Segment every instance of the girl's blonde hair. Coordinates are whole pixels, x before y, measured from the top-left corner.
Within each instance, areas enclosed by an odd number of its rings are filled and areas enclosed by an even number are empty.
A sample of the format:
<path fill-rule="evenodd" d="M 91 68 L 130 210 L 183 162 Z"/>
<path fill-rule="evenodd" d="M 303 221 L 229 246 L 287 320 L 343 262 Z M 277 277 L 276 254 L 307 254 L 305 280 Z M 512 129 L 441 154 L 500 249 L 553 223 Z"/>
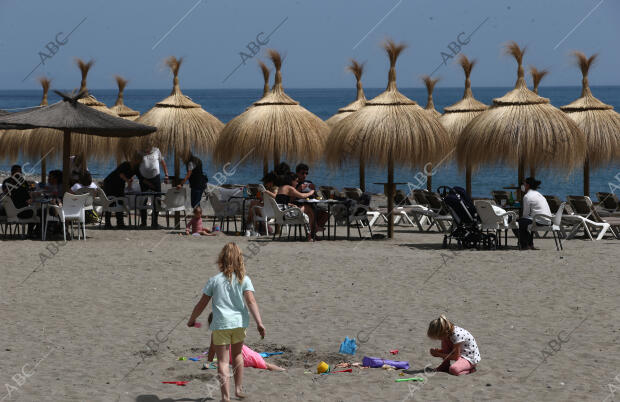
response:
<path fill-rule="evenodd" d="M 440 339 L 452 334 L 454 330 L 454 325 L 442 314 L 440 317 L 430 322 L 427 332 L 428 337 L 435 339 Z"/>
<path fill-rule="evenodd" d="M 202 215 L 202 209 L 199 205 L 197 206 L 193 209 L 193 213 L 200 212 Z"/>
<path fill-rule="evenodd" d="M 226 244 L 220 252 L 217 263 L 221 272 L 227 277 L 230 282 L 232 282 L 232 274 L 235 273 L 236 277 L 240 284 L 242 283 L 245 276 L 245 267 L 242 252 L 236 243 L 232 242 Z"/>

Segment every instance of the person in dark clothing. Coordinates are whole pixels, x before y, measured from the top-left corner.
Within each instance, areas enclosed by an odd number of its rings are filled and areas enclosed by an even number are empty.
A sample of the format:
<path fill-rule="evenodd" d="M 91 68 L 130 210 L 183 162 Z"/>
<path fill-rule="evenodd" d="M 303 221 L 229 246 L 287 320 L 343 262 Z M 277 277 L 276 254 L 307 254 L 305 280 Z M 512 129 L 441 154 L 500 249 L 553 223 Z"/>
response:
<path fill-rule="evenodd" d="M 190 152 L 183 162 L 186 164 L 187 174 L 176 187 L 177 189 L 181 189 L 186 182 L 189 182 L 191 197 L 191 204 L 192 208 L 199 206 L 202 195 L 207 186 L 208 178 L 203 172 L 201 160 L 195 156 Z"/>
<path fill-rule="evenodd" d="M 297 190 L 304 193 L 312 190 L 316 190 L 315 186 L 312 181 L 306 180 L 309 172 L 309 166 L 303 163 L 299 163 L 296 168 L 296 173 L 299 179 L 298 183 Z"/>
<path fill-rule="evenodd" d="M 130 161 L 126 161 L 122 163 L 104 179 L 104 184 L 103 189 L 107 196 L 123 197 L 124 195 L 126 185 L 130 185 L 133 180 L 133 176 L 136 175 L 137 169 L 142 159 L 141 155 L 135 154 Z M 125 228 L 123 213 L 121 212 L 116 212 L 117 226 L 119 228 Z M 105 228 L 111 228 L 111 212 L 105 212 Z"/>
<path fill-rule="evenodd" d="M 4 180 L 2 188 L 3 192 L 3 196 L 9 196 L 14 204 L 15 208 L 20 209 L 29 205 L 31 201 L 31 198 L 29 190 L 29 185 L 22 173 L 21 165 L 13 165 L 11 168 L 11 176 Z M 23 211 L 18 214 L 18 218 L 26 219 L 33 216 L 33 211 Z M 3 215 L 7 213 L 2 210 Z"/>

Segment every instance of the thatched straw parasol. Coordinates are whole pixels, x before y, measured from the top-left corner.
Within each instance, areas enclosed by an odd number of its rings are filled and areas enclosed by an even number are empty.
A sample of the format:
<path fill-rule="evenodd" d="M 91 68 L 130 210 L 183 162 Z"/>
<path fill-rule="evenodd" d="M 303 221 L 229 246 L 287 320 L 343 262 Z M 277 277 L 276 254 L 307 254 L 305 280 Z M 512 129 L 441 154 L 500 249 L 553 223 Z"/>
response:
<path fill-rule="evenodd" d="M 356 83 L 357 93 L 356 100 L 344 107 L 339 109 L 338 113 L 326 120 L 326 124 L 331 128 L 332 128 L 343 119 L 361 108 L 366 104 L 366 98 L 362 86 L 361 79 L 364 69 L 364 63 L 359 63 L 355 60 L 351 58 L 351 64 L 346 68 L 353 73 L 356 79 Z M 361 159 L 359 162 L 359 175 L 360 189 L 365 192 L 365 162 Z M 350 144 L 351 148 L 355 144 Z"/>
<path fill-rule="evenodd" d="M 477 116 L 489 107 L 474 98 L 471 87 L 470 75 L 473 68 L 476 64 L 476 60 L 469 60 L 463 53 L 458 60 L 465 74 L 465 88 L 463 96 L 461 100 L 450 106 L 444 108 L 444 113 L 439 119 L 451 137 L 452 147 L 456 146 L 458 138 L 465 127 Z M 471 195 L 471 179 L 472 171 L 470 166 L 466 166 L 466 192 Z"/>
<path fill-rule="evenodd" d="M 58 156 L 62 150 L 60 147 L 63 141 L 63 132 L 58 130 L 50 130 L 46 128 L 36 129 L 29 135 L 25 149 L 27 154 L 32 157 L 39 157 L 40 155 L 49 154 L 49 156 Z M 93 157 L 99 159 L 105 159 L 109 157 L 112 152 L 110 148 L 109 141 L 105 138 L 94 136 L 75 134 L 72 139 L 70 151 L 72 155 L 81 155 L 85 164 L 88 158 Z M 93 60 L 86 62 L 80 59 L 76 59 L 76 63 L 80 69 L 81 75 L 81 82 L 79 92 L 84 92 L 87 94 L 82 98 L 77 101 L 98 111 L 117 117 L 118 116 L 103 103 L 98 101 L 95 97 L 88 93 L 87 84 L 87 76 L 94 62 Z"/>
<path fill-rule="evenodd" d="M 388 178 L 385 189 L 388 200 L 388 209 L 390 216 L 388 223 L 388 237 L 392 238 L 394 228 L 392 214 L 395 190 L 394 179 L 394 165 L 398 164 L 419 167 L 429 162 L 435 163 L 448 151 L 449 143 L 447 133 L 437 119 L 432 117 L 414 101 L 401 94 L 397 89 L 395 67 L 397 59 L 406 46 L 389 40 L 383 45 L 390 61 L 387 87 L 385 91 L 366 103 L 366 106 L 353 113 L 338 123 L 333 129 L 326 146 L 326 156 L 329 163 L 337 166 L 350 158 L 388 167 Z M 349 144 L 357 144 L 352 150 Z"/>
<path fill-rule="evenodd" d="M 312 161 L 322 156 L 326 136 L 329 128 L 320 118 L 301 106 L 284 92 L 282 85 L 282 76 L 281 72 L 282 60 L 279 52 L 269 49 L 269 56 L 274 64 L 276 70 L 274 86 L 269 93 L 241 114 L 228 122 L 222 131 L 214 152 L 215 161 L 220 164 L 229 162 L 238 157 L 247 158 L 261 162 L 269 158 L 273 158 L 275 167 L 279 162 L 281 157 L 297 160 Z"/>
<path fill-rule="evenodd" d="M 114 77 L 118 87 L 118 94 L 117 99 L 113 107 L 109 108 L 120 117 L 130 120 L 136 120 L 140 116 L 139 112 L 128 107 L 124 103 L 124 90 L 128 82 L 128 81 L 121 76 L 117 75 Z"/>
<path fill-rule="evenodd" d="M 170 96 L 157 103 L 153 108 L 138 118 L 137 122 L 157 127 L 157 131 L 150 136 L 142 137 L 140 141 L 131 141 L 135 150 L 142 150 L 145 141 L 152 141 L 161 151 L 165 155 L 174 151 L 176 181 L 180 176 L 180 167 L 179 158 L 186 157 L 190 152 L 199 153 L 207 153 L 213 150 L 219 134 L 224 124 L 214 116 L 206 111 L 199 105 L 183 94 L 180 89 L 178 75 L 183 59 L 172 56 L 164 61 L 173 73 L 173 88 Z"/>
<path fill-rule="evenodd" d="M 573 52 L 582 73 L 582 92 L 580 98 L 561 108 L 579 127 L 585 135 L 587 143 L 587 155 L 583 165 L 584 179 L 584 195 L 590 195 L 589 181 L 589 171 L 591 166 L 599 166 L 620 159 L 620 114 L 613 110 L 613 107 L 602 102 L 593 96 L 589 87 L 588 74 L 590 68 L 597 57 L 597 53 L 588 58 L 581 52 Z"/>
<path fill-rule="evenodd" d="M 434 87 L 441 78 L 434 79 L 427 75 L 421 76 L 421 78 L 425 85 L 427 90 L 427 103 L 425 107 L 425 110 L 430 113 L 433 117 L 437 118 L 441 117 L 441 113 L 436 110 L 434 105 L 433 96 Z"/>
<path fill-rule="evenodd" d="M 46 163 L 47 155 L 54 151 L 54 145 L 49 146 L 47 149 L 40 149 L 30 145 L 36 136 L 58 135 L 62 133 L 55 130 L 43 129 L 34 129 L 32 130 L 6 130 L 0 137 L 0 148 L 1 156 L 12 160 L 16 159 L 20 152 L 24 155 L 31 158 L 40 158 L 41 176 L 41 182 L 46 183 Z M 39 80 L 42 87 L 43 93 L 40 106 L 48 106 L 48 92 L 51 84 L 51 80 L 42 76 Z"/>
<path fill-rule="evenodd" d="M 533 92 L 538 95 L 538 88 L 540 83 L 545 76 L 549 74 L 549 70 L 545 69 L 539 70 L 535 67 L 534 66 L 530 66 L 530 73 L 532 78 L 533 84 Z"/>
<path fill-rule="evenodd" d="M 128 82 L 127 80 L 118 75 L 114 76 L 114 77 L 118 87 L 118 94 L 117 99 L 113 107 L 109 108 L 120 117 L 133 121 L 140 117 L 140 113 L 139 112 L 128 107 L 124 103 L 124 90 Z M 118 163 L 127 158 L 131 155 L 131 139 L 108 138 L 110 149 L 115 150 L 117 162 Z"/>
<path fill-rule="evenodd" d="M 572 168 L 584 162 L 586 147 L 585 137 L 573 121 L 549 103 L 549 99 L 538 96 L 527 88 L 522 63 L 524 51 L 514 42 L 510 42 L 506 48 L 507 53 L 513 56 L 518 64 L 518 77 L 514 89 L 502 97 L 494 99 L 491 107 L 476 117 L 466 126 L 457 142 L 457 160 L 462 167 L 470 166 L 475 167 L 484 163 L 507 163 L 518 167 L 519 184 L 524 179 L 524 167 L 555 166 L 565 168 Z M 553 154 L 552 158 L 545 150 Z"/>
<path fill-rule="evenodd" d="M 258 63 L 261 69 L 264 81 L 263 94 L 261 99 L 265 97 L 269 93 L 270 89 L 269 82 L 270 75 L 270 71 L 268 67 L 267 67 L 265 63 L 259 60 Z"/>
<path fill-rule="evenodd" d="M 85 106 L 79 102 L 81 97 L 87 96 L 87 92 L 83 91 L 76 96 L 70 96 L 56 91 L 64 100 L 49 106 L 42 107 L 31 111 L 0 117 L 0 128 L 6 126 L 21 129 L 45 128 L 63 131 L 63 187 L 66 192 L 69 188 L 70 170 L 70 155 L 72 136 L 72 132 L 103 137 L 123 137 L 145 135 L 155 131 L 156 127 L 150 127 L 106 114 Z"/>

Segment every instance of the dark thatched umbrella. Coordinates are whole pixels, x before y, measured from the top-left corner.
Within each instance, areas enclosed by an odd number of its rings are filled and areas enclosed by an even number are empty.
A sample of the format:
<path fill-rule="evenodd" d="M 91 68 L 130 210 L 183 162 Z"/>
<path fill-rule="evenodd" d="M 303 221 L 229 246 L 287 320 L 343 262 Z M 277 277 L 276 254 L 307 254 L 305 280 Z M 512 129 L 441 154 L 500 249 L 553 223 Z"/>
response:
<path fill-rule="evenodd" d="M 70 170 L 70 156 L 72 132 L 103 137 L 125 137 L 146 135 L 155 131 L 155 127 L 147 126 L 109 115 L 86 106 L 78 102 L 82 98 L 89 95 L 84 90 L 74 97 L 55 91 L 63 100 L 52 105 L 43 107 L 31 111 L 0 117 L 0 128 L 7 127 L 12 127 L 20 129 L 48 128 L 63 131 L 63 187 L 66 192 L 69 188 Z"/>
<path fill-rule="evenodd" d="M 361 81 L 364 69 L 364 63 L 360 63 L 353 59 L 351 59 L 351 64 L 346 68 L 353 73 L 356 79 L 356 83 L 357 93 L 355 101 L 338 110 L 338 113 L 326 120 L 326 124 L 331 128 L 332 128 L 343 119 L 361 108 L 366 104 L 366 100 Z M 361 159 L 359 162 L 359 182 L 361 191 L 365 191 L 365 162 Z M 354 143 L 349 145 L 353 147 Z"/>
<path fill-rule="evenodd" d="M 525 167 L 553 166 L 570 169 L 583 163 L 586 153 L 586 143 L 584 134 L 570 118 L 549 103 L 549 99 L 538 96 L 527 88 L 522 63 L 524 52 L 514 41 L 506 46 L 506 51 L 516 59 L 518 66 L 518 77 L 514 89 L 502 97 L 494 99 L 491 107 L 476 117 L 466 126 L 458 140 L 457 147 L 457 160 L 462 167 L 470 166 L 475 167 L 481 164 L 502 162 L 518 166 L 518 174 L 519 184 L 523 181 Z"/>
<path fill-rule="evenodd" d="M 442 158 L 448 150 L 449 145 L 447 133 L 439 121 L 423 109 L 414 101 L 401 94 L 397 89 L 395 65 L 398 57 L 406 46 L 389 40 L 383 46 L 387 53 L 390 63 L 387 87 L 385 91 L 366 103 L 366 105 L 339 122 L 333 129 L 325 148 L 326 158 L 331 165 L 338 165 L 351 158 L 388 167 L 388 176 L 385 188 L 388 204 L 388 237 L 393 239 L 394 231 L 393 215 L 395 187 L 394 182 L 394 164 L 400 164 L 419 168 L 427 163 L 435 163 Z M 350 144 L 357 144 L 351 153 Z"/>
<path fill-rule="evenodd" d="M 273 157 L 275 167 L 279 162 L 281 157 L 297 160 L 312 161 L 321 157 L 328 131 L 328 127 L 320 118 L 301 106 L 283 91 L 281 71 L 282 59 L 277 51 L 270 49 L 269 55 L 276 69 L 274 86 L 268 94 L 254 104 L 241 114 L 228 122 L 220 134 L 214 153 L 215 162 L 220 164 L 228 162 L 238 157 L 243 157 L 262 162 L 267 158 Z"/>
<path fill-rule="evenodd" d="M 582 92 L 580 98 L 561 108 L 579 127 L 585 134 L 587 142 L 587 156 L 584 162 L 583 170 L 584 178 L 584 195 L 589 196 L 590 192 L 589 179 L 590 167 L 596 167 L 620 159 L 620 114 L 613 110 L 613 107 L 602 102 L 592 95 L 588 80 L 588 72 L 598 55 L 594 54 L 589 58 L 581 52 L 574 52 L 577 63 L 582 73 Z"/>
<path fill-rule="evenodd" d="M 470 78 L 471 72 L 476 63 L 476 60 L 469 60 L 463 53 L 458 60 L 465 74 L 465 88 L 463 96 L 461 100 L 450 106 L 444 108 L 444 113 L 439 119 L 442 124 L 446 129 L 451 138 L 452 147 L 456 146 L 458 138 L 465 127 L 477 116 L 489 107 L 474 98 L 471 87 L 471 82 Z M 470 166 L 466 166 L 466 191 L 471 196 L 471 179 L 472 171 Z"/>

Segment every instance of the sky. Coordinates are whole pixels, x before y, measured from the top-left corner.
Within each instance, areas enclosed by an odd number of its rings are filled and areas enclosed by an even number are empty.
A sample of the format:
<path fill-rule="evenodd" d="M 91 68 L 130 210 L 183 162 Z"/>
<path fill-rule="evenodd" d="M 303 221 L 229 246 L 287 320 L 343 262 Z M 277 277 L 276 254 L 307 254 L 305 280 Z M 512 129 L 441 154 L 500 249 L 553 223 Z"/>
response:
<path fill-rule="evenodd" d="M 442 79 L 441 86 L 458 87 L 463 85 L 463 72 L 455 61 L 460 52 L 479 61 L 471 77 L 473 86 L 513 86 L 516 76 L 516 63 L 502 53 L 503 44 L 511 40 L 528 47 L 523 63 L 552 71 L 541 86 L 572 86 L 581 84 L 581 76 L 570 55 L 574 49 L 601 55 L 590 75 L 590 85 L 620 85 L 620 24 L 620 0 L 559 0 L 555 1 L 461 0 L 440 1 L 434 0 L 321 0 L 305 1 L 283 0 L 123 0 L 92 1 L 76 0 L 48 1 L 0 0 L 0 89 L 40 89 L 36 79 L 44 75 L 51 77 L 55 88 L 71 89 L 79 87 L 80 75 L 74 58 L 95 59 L 95 64 L 88 78 L 89 89 L 115 89 L 114 74 L 127 77 L 131 89 L 158 89 L 171 87 L 171 76 L 162 61 L 172 55 L 186 58 L 180 72 L 181 87 L 195 89 L 262 88 L 262 78 L 257 65 L 257 59 L 266 59 L 266 49 L 273 48 L 286 55 L 282 71 L 285 88 L 342 88 L 354 86 L 354 77 L 344 69 L 351 57 L 366 63 L 363 86 L 377 88 L 386 86 L 388 61 L 380 45 L 387 37 L 409 45 L 397 63 L 398 86 L 403 87 L 421 87 L 420 75 L 429 74 Z"/>

